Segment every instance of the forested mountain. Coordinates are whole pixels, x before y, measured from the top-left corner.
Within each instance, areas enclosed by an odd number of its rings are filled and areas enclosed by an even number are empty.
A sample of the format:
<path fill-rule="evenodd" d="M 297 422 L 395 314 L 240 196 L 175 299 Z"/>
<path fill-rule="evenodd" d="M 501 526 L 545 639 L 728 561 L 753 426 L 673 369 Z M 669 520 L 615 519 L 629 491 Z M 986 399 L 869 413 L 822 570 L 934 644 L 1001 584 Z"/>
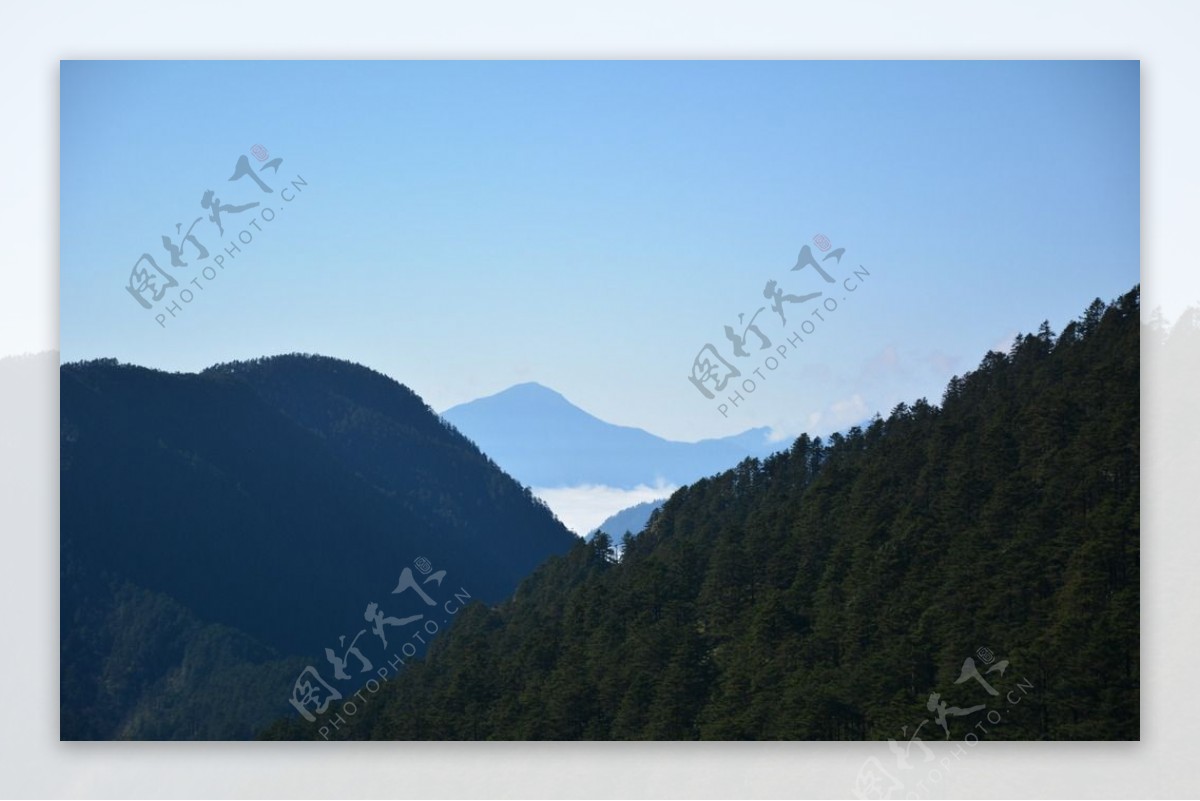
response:
<path fill-rule="evenodd" d="M 602 532 L 608 534 L 613 543 L 614 553 L 619 559 L 621 551 L 624 534 L 628 533 L 635 537 L 645 528 L 653 512 L 662 506 L 665 500 L 656 500 L 640 503 L 622 510 L 606 519 L 594 530 L 586 536 L 585 540 L 589 541 Z"/>
<path fill-rule="evenodd" d="M 435 414 L 410 389 L 359 365 L 322 357 L 290 356 L 216 366 L 199 374 L 171 374 L 104 360 L 61 367 L 61 733 L 63 738 L 242 738 L 286 711 L 293 681 L 306 663 L 324 664 L 322 650 L 361 627 L 368 602 L 388 602 L 402 570 L 422 557 L 475 597 L 496 603 L 511 595 L 518 581 L 551 554 L 565 553 L 576 540 L 538 500 Z"/>
<path fill-rule="evenodd" d="M 527 485 L 539 488 L 597 484 L 626 489 L 660 484 L 679 485 L 726 469 L 747 457 L 764 456 L 791 443 L 770 441 L 770 428 L 749 429 L 741 434 L 691 443 L 667 440 L 641 429 L 608 423 L 582 410 L 555 391 L 533 382 L 513 386 L 501 392 L 444 410 L 443 417 L 470 438 L 511 475 Z"/>
<path fill-rule="evenodd" d="M 332 737 L 390 739 L 764 739 L 906 739 L 921 725 L 922 739 L 962 738 L 968 730 L 985 739 L 1136 739 L 1139 735 L 1139 294 L 1136 288 L 1110 305 L 1096 301 L 1057 337 L 1048 327 L 1016 339 L 1009 354 L 988 352 L 977 369 L 950 381 L 939 407 L 921 399 L 827 441 L 802 436 L 787 450 L 685 487 L 673 495 L 616 563 L 603 536 L 551 558 L 500 606 L 472 605 L 422 663 L 386 684 Z M 314 731 L 283 722 L 268 730 L 267 737 L 313 737 Z"/>

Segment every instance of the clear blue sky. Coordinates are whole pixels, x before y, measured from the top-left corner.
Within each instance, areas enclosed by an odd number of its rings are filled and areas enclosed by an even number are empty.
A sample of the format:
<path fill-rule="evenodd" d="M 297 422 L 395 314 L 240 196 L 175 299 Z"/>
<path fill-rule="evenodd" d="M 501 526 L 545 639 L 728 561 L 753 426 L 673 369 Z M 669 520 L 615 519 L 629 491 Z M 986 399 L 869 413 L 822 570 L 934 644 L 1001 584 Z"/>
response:
<path fill-rule="evenodd" d="M 105 356 L 170 370 L 195 370 L 222 361 L 293 351 L 315 352 L 365 363 L 409 385 L 437 410 L 529 380 L 546 384 L 601 418 L 685 441 L 730 434 L 758 425 L 819 434 L 924 394 L 936 402 L 948 377 L 974 367 L 985 352 L 1048 318 L 1057 331 L 1095 296 L 1110 299 L 1139 281 L 1139 65 L 1129 62 L 66 62 L 61 66 L 61 350 L 64 361 Z M 824 263 L 840 281 L 861 263 L 872 275 L 853 296 L 831 289 L 841 306 L 726 418 L 687 381 L 696 352 L 709 341 L 737 365 L 722 329 L 764 305 L 763 284 L 773 278 L 790 294 L 827 289 L 811 269 L 791 273 L 798 251 L 819 232 L 847 251 L 840 264 Z M 124 288 L 137 257 L 148 251 L 183 287 L 259 212 L 224 213 L 225 237 L 206 218 L 193 230 L 211 253 L 206 262 L 185 246 L 186 267 L 173 269 L 160 237 L 205 214 L 200 197 L 211 188 L 226 205 L 263 201 L 278 214 L 239 254 L 162 329 Z M 256 143 L 283 163 L 258 174 L 276 191 L 266 196 L 248 178 L 227 182 L 242 155 L 257 172 Z M 784 329 L 769 307 L 757 320 L 776 346 L 785 341 Z M 308 185 L 284 203 L 278 191 L 299 174 Z M 816 304 L 790 306 L 794 328 Z"/>

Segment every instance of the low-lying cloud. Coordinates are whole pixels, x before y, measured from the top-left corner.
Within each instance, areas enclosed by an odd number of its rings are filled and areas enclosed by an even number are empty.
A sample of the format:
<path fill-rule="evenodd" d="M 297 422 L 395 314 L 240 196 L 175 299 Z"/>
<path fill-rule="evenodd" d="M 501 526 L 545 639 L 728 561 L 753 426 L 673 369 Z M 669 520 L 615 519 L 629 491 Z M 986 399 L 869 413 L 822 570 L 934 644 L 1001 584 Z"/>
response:
<path fill-rule="evenodd" d="M 667 498 L 677 489 L 679 485 L 659 483 L 654 486 L 640 485 L 632 489 L 624 489 L 605 485 L 580 485 L 572 487 L 546 488 L 531 488 L 534 495 L 544 501 L 563 523 L 576 534 L 584 536 L 613 514 L 627 508 L 643 502 Z"/>

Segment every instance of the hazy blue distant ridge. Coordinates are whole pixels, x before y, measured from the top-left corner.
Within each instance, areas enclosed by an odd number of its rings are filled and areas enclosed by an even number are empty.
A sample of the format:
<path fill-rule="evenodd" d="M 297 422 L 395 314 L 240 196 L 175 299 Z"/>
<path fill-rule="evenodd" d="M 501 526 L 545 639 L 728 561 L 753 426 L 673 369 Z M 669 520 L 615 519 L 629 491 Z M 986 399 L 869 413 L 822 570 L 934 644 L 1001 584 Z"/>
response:
<path fill-rule="evenodd" d="M 733 436 L 690 443 L 666 440 L 639 428 L 610 424 L 587 413 L 550 388 L 532 382 L 515 385 L 497 394 L 458 405 L 443 412 L 442 416 L 487 453 L 502 469 L 530 487 L 554 487 L 599 484 L 626 489 L 659 483 L 683 484 L 729 469 L 748 456 L 764 456 L 789 447 L 790 441 L 768 442 L 770 428 L 755 428 Z"/>

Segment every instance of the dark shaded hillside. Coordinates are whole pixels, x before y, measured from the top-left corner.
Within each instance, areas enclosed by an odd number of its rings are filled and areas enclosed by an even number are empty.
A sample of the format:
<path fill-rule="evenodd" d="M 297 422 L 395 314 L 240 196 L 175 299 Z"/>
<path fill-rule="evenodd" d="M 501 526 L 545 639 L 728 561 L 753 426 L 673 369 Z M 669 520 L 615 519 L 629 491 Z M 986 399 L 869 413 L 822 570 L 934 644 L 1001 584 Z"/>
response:
<path fill-rule="evenodd" d="M 1018 338 L 1009 354 L 989 353 L 976 370 L 950 382 L 940 408 L 921 400 L 827 442 L 802 437 L 788 450 L 680 489 L 615 564 L 604 536 L 553 559 L 522 583 L 513 599 L 494 609 L 474 604 L 430 651 L 429 661 L 387 684 L 337 736 L 349 738 L 648 739 L 906 739 L 922 721 L 932 721 L 935 698 L 965 711 L 987 703 L 1004 721 L 989 728 L 986 739 L 1137 739 L 1139 732 L 1139 295 L 1136 289 L 1109 306 L 1097 301 L 1057 338 L 1048 328 Z M 992 666 L 998 701 L 962 673 L 969 657 Z M 988 712 L 946 718 L 949 736 L 959 740 Z M 267 737 L 313 736 L 282 722 Z M 1027 683 L 1016 706 L 1002 692 Z M 943 739 L 933 721 L 922 730 L 923 739 Z M 975 654 L 991 648 L 994 664 Z"/>
<path fill-rule="evenodd" d="M 475 597 L 497 603 L 550 554 L 564 552 L 577 540 L 541 504 L 403 386 L 364 367 L 323 357 L 290 356 L 219 366 L 198 374 L 171 374 L 105 361 L 66 365 L 61 370 L 61 484 L 63 737 L 192 736 L 186 729 L 163 732 L 161 722 L 131 733 L 126 719 L 139 698 L 180 665 L 199 631 L 221 640 L 220 646 L 260 664 L 298 655 L 311 662 L 357 623 L 369 601 L 386 602 L 401 570 L 424 556 Z M 104 669 L 124 677 L 117 683 L 102 672 L 118 642 L 126 655 Z M 144 648 L 126 635 L 130 626 L 145 629 Z M 213 737 L 209 720 L 192 720 L 197 729 Z M 286 687 L 268 698 L 276 706 L 287 698 Z M 190 674 L 198 683 L 208 668 Z"/>

